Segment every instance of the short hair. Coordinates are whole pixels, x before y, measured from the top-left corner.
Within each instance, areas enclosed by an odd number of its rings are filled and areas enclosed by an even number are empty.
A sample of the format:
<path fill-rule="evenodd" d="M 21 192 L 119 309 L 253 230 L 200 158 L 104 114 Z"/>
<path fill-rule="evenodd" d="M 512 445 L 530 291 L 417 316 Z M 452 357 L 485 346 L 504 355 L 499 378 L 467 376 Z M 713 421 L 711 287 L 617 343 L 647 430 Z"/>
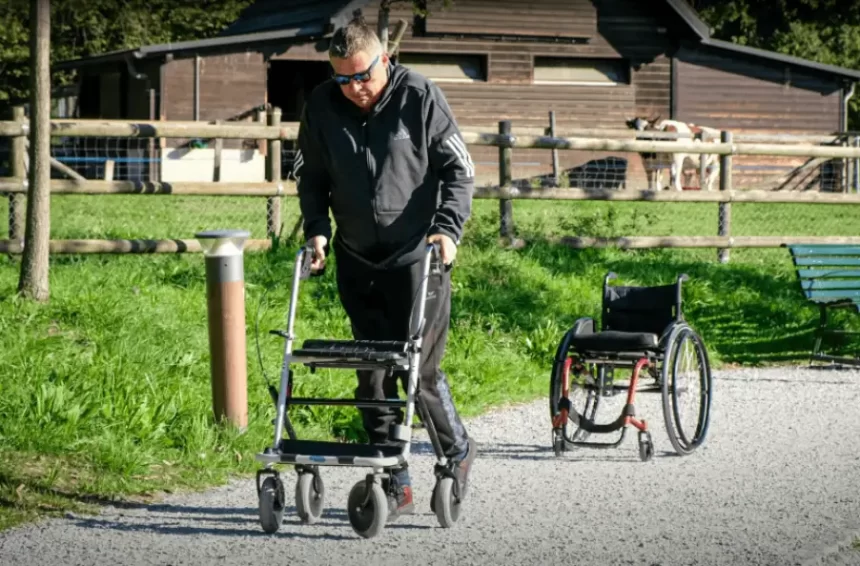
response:
<path fill-rule="evenodd" d="M 345 25 L 335 31 L 330 41 L 329 52 L 329 57 L 348 58 L 360 52 L 366 52 L 371 53 L 382 50 L 382 45 L 375 31 L 367 24 L 362 15 L 358 14 Z"/>

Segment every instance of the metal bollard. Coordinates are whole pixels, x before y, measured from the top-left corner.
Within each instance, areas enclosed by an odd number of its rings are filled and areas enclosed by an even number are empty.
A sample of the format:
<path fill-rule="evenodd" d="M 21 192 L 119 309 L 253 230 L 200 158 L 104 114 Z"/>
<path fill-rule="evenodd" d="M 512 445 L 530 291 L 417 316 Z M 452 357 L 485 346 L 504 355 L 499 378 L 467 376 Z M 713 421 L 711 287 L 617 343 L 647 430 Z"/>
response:
<path fill-rule="evenodd" d="M 246 430 L 248 417 L 247 400 L 247 377 L 244 284 L 243 245 L 251 233 L 241 230 L 212 230 L 195 234 L 202 247 L 205 258 L 207 287 L 208 328 L 210 355 L 210 364 L 213 410 L 216 420 L 220 422 L 225 419 L 242 431 Z"/>

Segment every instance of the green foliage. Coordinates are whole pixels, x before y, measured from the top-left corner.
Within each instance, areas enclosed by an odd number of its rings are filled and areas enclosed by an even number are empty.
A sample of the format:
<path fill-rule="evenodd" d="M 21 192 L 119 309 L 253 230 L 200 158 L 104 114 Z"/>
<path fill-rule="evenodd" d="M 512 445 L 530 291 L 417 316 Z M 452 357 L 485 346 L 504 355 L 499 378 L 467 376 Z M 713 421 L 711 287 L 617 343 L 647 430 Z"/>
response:
<path fill-rule="evenodd" d="M 690 0 L 691 4 L 714 30 L 715 37 L 745 45 L 761 48 L 822 63 L 853 69 L 860 69 L 860 2 L 841 0 L 772 0 L 768 1 L 742 0 Z M 860 129 L 860 93 L 849 102 L 849 129 L 855 130 Z"/>
<path fill-rule="evenodd" d="M 237 18 L 242 9 L 251 4 L 253 0 L 202 0 L 195 2 L 177 2 L 169 0 L 129 0 L 123 3 L 112 0 L 60 0 L 51 2 L 51 63 L 119 50 L 130 49 L 145 45 L 212 37 Z M 29 3 L 22 0 L 9 0 L 0 15 L 0 103 L 16 100 L 25 100 L 29 91 L 28 79 L 29 75 Z M 68 83 L 72 77 L 67 73 L 57 73 L 52 78 L 55 87 Z"/>

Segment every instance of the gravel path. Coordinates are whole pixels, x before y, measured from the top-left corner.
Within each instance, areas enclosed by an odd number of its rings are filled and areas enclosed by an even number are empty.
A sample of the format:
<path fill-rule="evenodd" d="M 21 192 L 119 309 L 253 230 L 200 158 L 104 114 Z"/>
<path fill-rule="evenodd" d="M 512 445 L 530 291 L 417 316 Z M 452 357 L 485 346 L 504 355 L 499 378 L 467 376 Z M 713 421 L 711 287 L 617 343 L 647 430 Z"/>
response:
<path fill-rule="evenodd" d="M 107 508 L 97 517 L 74 516 L 0 533 L 0 564 L 129 565 L 232 564 L 395 564 L 552 564 L 562 560 L 573 564 L 688 565 L 791 565 L 795 564 L 860 565 L 860 552 L 850 546 L 860 527 L 860 371 L 802 368 L 716 371 L 712 426 L 705 446 L 689 458 L 674 457 L 666 435 L 657 394 L 639 394 L 637 413 L 652 423 L 656 454 L 650 463 L 639 462 L 634 433 L 618 449 L 577 451 L 557 460 L 551 453 L 547 401 L 502 409 L 470 422 L 469 429 L 482 445 L 475 465 L 468 505 L 459 523 L 451 530 L 440 529 L 429 509 L 433 462 L 422 431 L 412 466 L 418 512 L 389 524 L 378 539 L 364 540 L 354 535 L 344 511 L 348 489 L 364 472 L 358 469 L 323 469 L 328 507 L 319 525 L 301 526 L 289 508 L 280 532 L 267 536 L 259 528 L 254 480 L 242 480 L 204 494 L 175 496 L 153 506 Z M 293 484 L 287 485 L 291 505 Z"/>

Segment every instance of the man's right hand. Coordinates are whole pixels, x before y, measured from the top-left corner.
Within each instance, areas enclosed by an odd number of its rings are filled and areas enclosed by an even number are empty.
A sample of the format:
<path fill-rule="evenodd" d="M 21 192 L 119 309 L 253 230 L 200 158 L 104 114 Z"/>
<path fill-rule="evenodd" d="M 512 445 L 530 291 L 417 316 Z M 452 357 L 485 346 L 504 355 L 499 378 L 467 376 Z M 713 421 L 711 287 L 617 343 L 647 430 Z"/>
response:
<path fill-rule="evenodd" d="M 313 248 L 313 258 L 311 264 L 311 272 L 317 272 L 321 270 L 325 267 L 325 248 L 328 242 L 326 236 L 318 235 L 320 236 L 315 236 L 308 240 L 307 245 Z"/>

